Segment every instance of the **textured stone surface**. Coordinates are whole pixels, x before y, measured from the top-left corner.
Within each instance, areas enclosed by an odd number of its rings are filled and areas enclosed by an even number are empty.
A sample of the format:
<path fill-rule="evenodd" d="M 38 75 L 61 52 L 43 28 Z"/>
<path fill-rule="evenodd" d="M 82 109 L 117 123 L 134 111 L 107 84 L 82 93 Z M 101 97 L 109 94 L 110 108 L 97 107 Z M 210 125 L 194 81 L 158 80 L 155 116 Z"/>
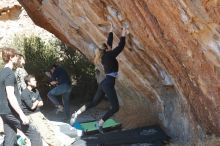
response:
<path fill-rule="evenodd" d="M 0 0 L 0 48 L 3 47 L 8 46 L 12 47 L 13 44 L 16 38 L 16 37 L 31 36 L 31 35 L 40 36 L 44 41 L 48 40 L 55 39 L 54 35 L 45 30 L 38 26 L 36 26 L 27 14 L 18 1 L 14 0 Z M 4 131 L 3 130 L 3 125 L 1 119 L 0 120 L 0 132 Z M 0 64 L 2 63 L 2 59 L 0 59 Z"/>
<path fill-rule="evenodd" d="M 13 44 L 13 40 L 17 37 L 15 36 L 29 36 L 34 35 L 43 37 L 42 38 L 42 39 L 47 40 L 55 37 L 52 34 L 45 30 L 35 25 L 26 12 L 22 7 L 18 1 L 14 0 L 0 0 L 0 47 L 7 46 Z"/>
<path fill-rule="evenodd" d="M 126 128 L 158 123 L 168 132 L 168 134 L 182 142 L 186 142 L 188 140 L 193 143 L 198 139 L 203 139 L 206 134 L 211 134 L 220 135 L 220 46 L 219 36 L 220 30 L 219 24 L 220 20 L 220 6 L 218 0 L 116 0 L 19 0 L 35 23 L 51 32 L 66 43 L 79 50 L 91 60 L 94 56 L 94 50 L 98 46 L 106 39 L 109 21 L 112 21 L 114 26 L 114 45 L 117 45 L 120 35 L 122 25 L 128 25 L 130 30 L 130 34 L 127 38 L 126 48 L 118 58 L 120 65 L 120 75 L 116 84 L 121 107 L 120 111 L 116 116 L 123 124 Z"/>

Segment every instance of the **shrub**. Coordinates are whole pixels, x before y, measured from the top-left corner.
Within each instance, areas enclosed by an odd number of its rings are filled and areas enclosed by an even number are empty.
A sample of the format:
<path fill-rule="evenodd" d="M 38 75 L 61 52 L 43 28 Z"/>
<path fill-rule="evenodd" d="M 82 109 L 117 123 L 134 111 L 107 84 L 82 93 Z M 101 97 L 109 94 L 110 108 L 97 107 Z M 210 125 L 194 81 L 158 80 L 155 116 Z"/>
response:
<path fill-rule="evenodd" d="M 15 43 L 19 49 L 24 55 L 26 59 L 26 63 L 25 67 L 28 73 L 35 75 L 38 82 L 38 87 L 41 92 L 42 96 L 46 96 L 47 93 L 50 87 L 48 85 L 48 80 L 44 73 L 51 65 L 55 63 L 59 63 L 62 67 L 66 69 L 70 76 L 73 84 L 73 89 L 72 96 L 82 101 L 86 100 L 91 97 L 92 97 L 95 91 L 97 86 L 95 76 L 95 72 L 94 65 L 85 58 L 80 52 L 69 47 L 58 40 L 54 40 L 47 42 L 43 41 L 41 38 L 34 36 L 30 37 L 23 37 L 19 39 L 16 39 Z"/>

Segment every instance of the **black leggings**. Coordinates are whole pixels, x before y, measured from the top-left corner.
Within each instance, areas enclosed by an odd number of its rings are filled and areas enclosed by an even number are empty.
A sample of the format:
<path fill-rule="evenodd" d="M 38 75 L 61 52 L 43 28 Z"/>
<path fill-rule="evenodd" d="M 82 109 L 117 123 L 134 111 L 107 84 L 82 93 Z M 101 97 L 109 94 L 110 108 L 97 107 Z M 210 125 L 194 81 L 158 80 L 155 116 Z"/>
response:
<path fill-rule="evenodd" d="M 106 94 L 109 101 L 111 105 L 111 107 L 107 112 L 102 118 L 103 121 L 105 121 L 115 113 L 119 110 L 119 104 L 116 92 L 114 87 L 115 83 L 115 78 L 107 75 L 106 77 L 99 85 L 95 95 L 92 101 L 86 105 L 86 110 L 97 105 L 104 97 L 105 95 Z"/>
<path fill-rule="evenodd" d="M 21 124 L 21 120 L 18 117 L 11 114 L 4 114 L 6 115 L 1 115 L 2 119 L 4 123 L 4 131 L 5 135 L 4 146 L 14 146 L 16 143 L 16 137 L 17 129 L 19 129 L 29 138 L 31 142 L 31 146 L 41 146 L 43 145 L 42 142 L 40 135 L 36 130 L 35 128 L 30 125 L 25 125 Z"/>

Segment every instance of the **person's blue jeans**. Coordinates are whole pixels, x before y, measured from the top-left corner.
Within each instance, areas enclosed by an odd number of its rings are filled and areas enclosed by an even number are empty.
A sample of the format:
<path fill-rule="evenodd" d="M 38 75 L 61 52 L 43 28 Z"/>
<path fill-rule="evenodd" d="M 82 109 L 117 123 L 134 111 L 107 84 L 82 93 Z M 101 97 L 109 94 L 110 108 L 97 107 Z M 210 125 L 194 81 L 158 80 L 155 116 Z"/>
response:
<path fill-rule="evenodd" d="M 58 102 L 57 96 L 62 96 L 62 100 L 64 108 L 64 111 L 66 115 L 67 120 L 70 119 L 70 109 L 69 104 L 70 96 L 72 88 L 71 85 L 67 84 L 61 84 L 52 89 L 48 92 L 48 96 L 52 103 L 57 107 L 59 104 L 60 106 L 59 100 Z"/>

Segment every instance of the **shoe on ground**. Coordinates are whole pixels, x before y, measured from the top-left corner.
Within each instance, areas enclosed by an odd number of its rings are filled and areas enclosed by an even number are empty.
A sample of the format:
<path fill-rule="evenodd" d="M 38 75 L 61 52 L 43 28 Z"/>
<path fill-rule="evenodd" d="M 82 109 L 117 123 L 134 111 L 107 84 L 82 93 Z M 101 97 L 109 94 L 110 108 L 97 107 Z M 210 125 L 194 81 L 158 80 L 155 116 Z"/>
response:
<path fill-rule="evenodd" d="M 63 112 L 64 110 L 63 106 L 59 105 L 58 107 L 57 105 L 56 114 L 58 114 L 59 112 Z"/>
<path fill-rule="evenodd" d="M 75 123 L 77 119 L 77 115 L 76 112 L 72 114 L 70 121 L 70 125 L 74 125 L 74 123 Z"/>
<path fill-rule="evenodd" d="M 98 121 L 95 125 L 96 128 L 98 129 L 99 133 L 104 134 L 103 127 L 104 126 L 99 126 Z"/>

